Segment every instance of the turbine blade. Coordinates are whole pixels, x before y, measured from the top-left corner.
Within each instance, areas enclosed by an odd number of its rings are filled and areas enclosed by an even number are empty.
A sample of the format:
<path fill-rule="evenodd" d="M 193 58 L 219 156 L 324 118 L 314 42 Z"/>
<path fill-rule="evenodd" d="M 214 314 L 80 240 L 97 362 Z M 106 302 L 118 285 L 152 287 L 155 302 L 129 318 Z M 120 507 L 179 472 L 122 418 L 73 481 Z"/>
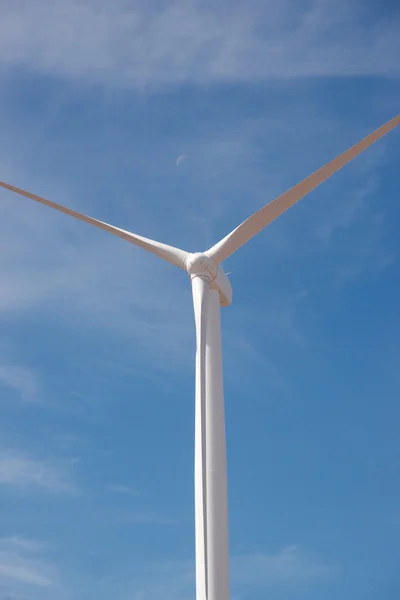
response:
<path fill-rule="evenodd" d="M 183 268 L 188 252 L 132 233 L 90 217 L 34 194 L 9 184 L 0 181 L 0 186 L 8 190 L 47 206 L 82 221 L 113 234 L 160 257 L 178 267 Z"/>
<path fill-rule="evenodd" d="M 233 231 L 206 252 L 218 263 L 222 262 L 253 237 L 297 202 L 362 152 L 394 128 L 400 124 L 400 114 L 322 167 L 302 181 L 255 213 L 242 223 Z"/>
<path fill-rule="evenodd" d="M 208 592 L 207 509 L 207 467 L 206 444 L 206 347 L 207 313 L 209 290 L 209 281 L 197 276 L 192 279 L 192 287 L 196 329 L 196 397 L 195 420 L 195 520 L 196 542 L 196 600 L 208 600 Z"/>

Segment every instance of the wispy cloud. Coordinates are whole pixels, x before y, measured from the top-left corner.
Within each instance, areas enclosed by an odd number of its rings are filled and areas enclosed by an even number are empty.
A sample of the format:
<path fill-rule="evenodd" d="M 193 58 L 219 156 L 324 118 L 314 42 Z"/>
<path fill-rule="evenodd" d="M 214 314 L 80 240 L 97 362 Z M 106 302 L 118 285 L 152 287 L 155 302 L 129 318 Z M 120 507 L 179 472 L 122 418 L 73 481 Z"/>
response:
<path fill-rule="evenodd" d="M 278 553 L 269 555 L 265 554 L 236 556 L 231 559 L 232 589 L 232 596 L 237 597 L 249 590 L 257 588 L 264 589 L 291 584 L 302 583 L 311 586 L 316 582 L 334 577 L 337 572 L 337 567 L 306 557 L 296 546 L 288 546 Z M 161 600 L 166 597 L 172 597 L 178 600 L 194 600 L 194 564 L 190 561 L 173 561 L 163 563 L 141 566 L 141 574 L 137 579 L 136 585 L 129 587 L 130 591 L 126 597 L 132 600 Z M 156 571 L 158 575 L 156 582 L 153 575 Z"/>
<path fill-rule="evenodd" d="M 69 573 L 68 578 L 61 565 L 56 566 L 50 558 L 49 548 L 40 541 L 14 536 L 0 539 L 0 589 L 16 597 L 43 598 L 74 598 L 78 589 L 83 598 L 96 597 L 106 600 L 111 595 L 119 600 L 162 600 L 167 597 L 179 600 L 195 600 L 194 565 L 192 560 L 177 560 L 153 562 L 138 561 L 102 575 L 101 580 L 92 578 L 84 573 Z M 232 582 L 232 597 L 240 597 L 250 590 L 274 588 L 301 583 L 311 588 L 317 582 L 329 580 L 337 574 L 339 568 L 306 557 L 299 549 L 289 546 L 277 554 L 267 555 L 249 555 L 233 557 L 231 562 Z"/>
<path fill-rule="evenodd" d="M 226 345 L 229 345 L 230 352 L 226 361 L 226 366 L 231 380 L 235 382 L 235 387 L 240 389 L 244 378 L 246 365 L 255 368 L 263 373 L 265 378 L 274 389 L 282 392 L 288 389 L 288 385 L 276 363 L 270 358 L 265 349 L 262 351 L 257 350 L 255 346 L 245 337 L 236 336 L 231 334 L 226 336 Z M 249 331 L 243 333 L 250 337 Z M 256 326 L 254 323 L 254 331 L 256 331 Z"/>
<path fill-rule="evenodd" d="M 379 187 L 379 179 L 378 172 L 385 160 L 385 146 L 382 144 L 373 147 L 370 151 L 360 157 L 354 165 L 353 163 L 352 173 L 355 185 L 351 191 L 351 195 L 345 194 L 341 196 L 337 195 L 334 199 L 334 203 L 329 202 L 325 208 L 325 212 L 316 229 L 316 235 L 319 240 L 326 244 L 330 243 L 334 235 L 342 230 L 348 229 L 358 222 L 366 218 L 371 214 L 372 210 L 369 202 Z"/>
<path fill-rule="evenodd" d="M 100 582 L 82 573 L 68 576 L 68 585 L 59 585 L 67 579 L 61 567 L 56 568 L 48 558 L 49 552 L 44 545 L 34 540 L 15 537 L 0 539 L 0 586 L 15 594 L 24 592 L 35 598 L 41 595 L 36 593 L 36 588 L 42 595 L 49 589 L 53 594 L 57 588 L 57 597 L 72 598 L 78 589 L 88 598 L 95 596 L 105 600 L 112 595 L 119 600 L 162 600 L 167 597 L 179 600 L 195 600 L 194 565 L 191 560 L 181 560 L 161 561 L 156 563 L 139 561 L 103 575 Z M 274 588 L 300 583 L 312 587 L 314 583 L 330 579 L 337 574 L 339 568 L 305 557 L 296 547 L 287 547 L 275 555 L 250 555 L 234 557 L 231 562 L 232 582 L 232 597 L 239 597 L 250 590 Z"/>
<path fill-rule="evenodd" d="M 310 558 L 303 554 L 297 546 L 290 545 L 283 548 L 283 550 L 275 554 L 258 554 L 239 556 L 233 558 L 232 563 L 232 575 L 234 584 L 241 586 L 266 586 L 280 584 L 290 584 L 302 581 L 312 581 L 333 576 L 337 571 L 337 566 L 326 564 L 317 560 Z"/>
<path fill-rule="evenodd" d="M 108 489 L 112 492 L 119 494 L 135 497 L 140 496 L 141 492 L 126 485 L 120 484 L 116 484 L 114 485 L 110 485 Z"/>
<path fill-rule="evenodd" d="M 7 3 L 3 8 L 0 29 L 0 58 L 5 66 L 23 65 L 36 71 L 70 78 L 83 77 L 100 82 L 109 82 L 127 85 L 153 85 L 185 81 L 253 80 L 268 77 L 371 74 L 399 74 L 398 15 L 395 10 L 377 11 L 359 0 L 349 3 L 330 0 L 314 0 L 304 6 L 294 4 L 290 0 L 261 2 L 251 0 L 247 3 L 221 1 L 213 3 L 178 0 L 153 3 L 136 0 L 129 3 L 119 0 L 111 5 L 103 0 L 99 2 L 94 0 L 64 2 L 60 0 L 31 2 L 24 0 L 17 3 Z"/>
<path fill-rule="evenodd" d="M 73 480 L 69 464 L 46 460 L 40 460 L 31 457 L 24 454 L 9 450 L 0 450 L 0 485 L 11 489 L 20 490 L 40 490 L 55 493 L 64 493 L 73 494 L 79 490 Z"/>
<path fill-rule="evenodd" d="M 0 538 L 0 584 L 2 588 L 16 595 L 21 591 L 27 591 L 31 588 L 49 588 L 55 583 L 56 571 L 54 567 L 50 565 L 43 555 L 45 547 L 42 542 L 35 540 L 15 536 L 11 537 Z"/>
<path fill-rule="evenodd" d="M 319 214 L 318 220 L 315 224 L 315 234 L 322 246 L 322 251 L 327 253 L 331 252 L 335 259 L 334 275 L 332 280 L 341 286 L 352 282 L 367 272 L 378 272 L 393 264 L 397 258 L 393 250 L 389 249 L 385 243 L 385 236 L 387 228 L 386 218 L 382 204 L 376 202 L 377 193 L 382 183 L 379 171 L 385 163 L 386 154 L 384 145 L 379 145 L 360 158 L 351 171 L 349 193 L 340 193 L 341 181 L 334 181 L 332 186 L 335 193 L 326 199 L 324 214 Z"/>
<path fill-rule="evenodd" d="M 172 524 L 174 521 L 165 517 L 155 515 L 148 513 L 132 513 L 119 517 L 118 521 L 129 524 L 145 525 L 162 524 L 166 525 L 168 524 Z"/>
<path fill-rule="evenodd" d="M 7 388 L 15 392 L 21 400 L 30 402 L 33 401 L 37 401 L 39 398 L 40 387 L 37 375 L 32 369 L 25 366 L 10 364 L 0 364 L 0 388 Z"/>

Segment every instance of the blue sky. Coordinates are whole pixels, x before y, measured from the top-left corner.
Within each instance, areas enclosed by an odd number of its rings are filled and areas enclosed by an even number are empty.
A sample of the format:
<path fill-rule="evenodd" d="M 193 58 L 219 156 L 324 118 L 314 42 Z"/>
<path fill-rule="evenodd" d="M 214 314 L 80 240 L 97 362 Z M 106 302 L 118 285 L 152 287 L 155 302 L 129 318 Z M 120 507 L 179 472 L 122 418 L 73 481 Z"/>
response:
<path fill-rule="evenodd" d="M 252 0 L 247 2 L 56 0 L 1 2 L 0 41 L 0 178 L 118 226 L 196 252 L 213 244 L 250 214 L 399 112 L 400 72 L 400 14 L 395 2 Z M 0 435 L 0 600 L 131 600 L 194 600 L 193 462 L 194 400 L 194 332 L 190 286 L 184 274 L 126 243 L 2 190 L 0 194 Z M 400 212 L 398 202 L 400 133 L 397 129 L 296 206 L 225 263 L 233 285 L 234 305 L 222 311 L 230 499 L 230 545 L 233 600 L 391 600 L 399 597 L 400 490 L 399 465 Z"/>

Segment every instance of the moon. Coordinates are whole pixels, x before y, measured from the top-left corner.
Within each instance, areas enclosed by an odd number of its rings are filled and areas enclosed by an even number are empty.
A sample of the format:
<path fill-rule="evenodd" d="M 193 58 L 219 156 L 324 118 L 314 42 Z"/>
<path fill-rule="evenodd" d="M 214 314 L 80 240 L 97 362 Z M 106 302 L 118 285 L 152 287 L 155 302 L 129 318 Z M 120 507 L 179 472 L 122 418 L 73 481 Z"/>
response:
<path fill-rule="evenodd" d="M 183 154 L 182 154 L 177 158 L 176 162 L 176 166 L 178 167 L 187 160 L 188 156 L 189 155 Z"/>

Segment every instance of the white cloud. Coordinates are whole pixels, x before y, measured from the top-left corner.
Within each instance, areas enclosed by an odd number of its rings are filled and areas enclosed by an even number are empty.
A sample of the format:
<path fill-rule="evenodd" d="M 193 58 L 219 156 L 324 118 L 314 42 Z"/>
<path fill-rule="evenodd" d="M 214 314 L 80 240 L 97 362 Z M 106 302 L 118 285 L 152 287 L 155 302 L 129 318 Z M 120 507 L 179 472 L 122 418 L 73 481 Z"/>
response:
<path fill-rule="evenodd" d="M 121 522 L 134 525 L 146 525 L 159 524 L 168 525 L 173 523 L 174 521 L 170 519 L 147 513 L 139 513 L 132 513 L 124 515 L 118 518 L 118 521 Z"/>
<path fill-rule="evenodd" d="M 35 540 L 27 539 L 15 536 L 16 537 L 0 538 L 0 584 L 1 588 L 5 589 L 10 593 L 18 593 L 24 590 L 26 591 L 32 587 L 37 588 L 48 588 L 53 585 L 55 576 L 55 569 L 43 558 L 42 553 L 45 547 L 43 543 Z"/>
<path fill-rule="evenodd" d="M 248 389 L 245 373 L 246 366 L 256 367 L 258 372 L 262 372 L 266 382 L 275 390 L 282 392 L 288 389 L 288 385 L 278 367 L 275 361 L 270 358 L 265 349 L 261 352 L 245 338 L 229 333 L 226 336 L 226 345 L 230 350 L 229 354 L 226 359 L 225 368 L 229 374 L 230 382 L 234 383 L 236 390 L 243 386 L 247 395 L 250 393 Z M 240 316 L 248 325 L 251 320 L 250 315 L 241 313 Z M 251 323 L 251 331 L 257 331 L 257 322 Z M 256 389 L 254 393 L 258 394 L 260 390 Z M 271 317 L 271 320 L 275 326 L 276 324 Z M 239 328 L 238 323 L 235 329 Z"/>
<path fill-rule="evenodd" d="M 22 561 L 19 559 L 13 559 L 3 560 L 0 554 L 0 578 L 14 579 L 24 583 L 47 587 L 51 584 L 50 580 L 34 566 L 31 563 L 31 561 Z"/>
<path fill-rule="evenodd" d="M 343 178 L 333 181 L 331 187 L 335 190 L 329 197 L 324 199 L 324 211 L 321 210 L 315 225 L 315 235 L 321 244 L 323 252 L 331 252 L 335 258 L 335 265 L 332 269 L 332 282 L 340 287 L 349 284 L 366 273 L 376 273 L 393 264 L 397 259 L 393 251 L 385 242 L 387 227 L 385 205 L 379 197 L 379 191 L 382 181 L 380 170 L 388 159 L 384 144 L 380 144 L 361 157 L 352 168 L 347 185 L 348 192 L 342 190 Z"/>
<path fill-rule="evenodd" d="M 362 155 L 353 166 L 352 173 L 356 175 L 357 179 L 357 187 L 351 191 L 351 196 L 345 194 L 341 197 L 336 196 L 334 205 L 326 206 L 324 217 L 319 224 L 316 230 L 316 235 L 319 240 L 326 244 L 332 241 L 334 234 L 342 229 L 347 229 L 370 214 L 370 208 L 367 201 L 376 193 L 379 187 L 378 169 L 385 163 L 385 148 L 384 144 L 378 144 L 365 154 Z"/>
<path fill-rule="evenodd" d="M 130 487 L 126 485 L 120 484 L 117 484 L 109 486 L 109 490 L 116 493 L 124 495 L 132 496 L 136 497 L 136 496 L 140 495 L 140 491 L 137 490 Z"/>
<path fill-rule="evenodd" d="M 0 450 L 0 486 L 5 486 L 12 489 L 21 490 L 39 490 L 57 493 L 77 493 L 77 488 L 72 479 L 70 471 L 69 464 L 40 460 L 9 450 Z"/>
<path fill-rule="evenodd" d="M 105 600 L 111 597 L 121 600 L 163 600 L 167 597 L 179 600 L 194 600 L 194 564 L 192 560 L 175 560 L 154 562 L 140 562 L 120 564 L 102 575 L 101 580 L 84 571 L 74 573 L 69 570 L 67 579 L 66 573 L 61 564 L 55 565 L 51 559 L 51 549 L 41 541 L 17 536 L 0 538 L 0 590 L 6 589 L 15 594 L 29 592 L 29 597 L 38 597 L 48 591 L 51 593 L 41 597 L 51 597 L 52 592 L 58 598 L 74 598 L 78 589 L 81 596 L 87 598 L 97 597 Z M 310 587 L 317 582 L 331 579 L 339 572 L 337 567 L 305 556 L 296 546 L 288 546 L 276 554 L 262 554 L 235 556 L 231 559 L 232 597 L 237 597 L 251 589 L 267 589 L 272 586 L 279 587 L 301 583 Z M 36 595 L 35 588 L 41 592 Z"/>
<path fill-rule="evenodd" d="M 282 586 L 299 583 L 307 584 L 311 586 L 316 582 L 334 577 L 337 572 L 337 567 L 306 557 L 300 550 L 293 546 L 287 546 L 280 552 L 270 555 L 264 554 L 236 556 L 231 559 L 231 587 L 232 597 L 237 597 L 251 589 L 259 588 L 266 589 L 272 586 Z M 135 573 L 137 569 L 136 583 L 132 585 L 125 584 L 128 591 L 123 597 L 132 600 L 162 600 L 167 597 L 179 600 L 194 600 L 194 564 L 190 561 L 172 561 L 150 565 L 137 565 L 131 568 Z M 159 574 L 155 581 L 154 573 Z"/>
<path fill-rule="evenodd" d="M 227 80 L 242 81 L 274 77 L 369 74 L 376 75 L 400 74 L 398 20 L 395 13 L 383 15 L 373 11 L 360 0 L 351 2 L 328 0 L 314 0 L 304 8 L 290 0 L 260 2 L 251 0 L 245 4 L 237 1 L 201 2 L 197 0 L 162 1 L 155 3 L 133 0 L 129 3 L 119 0 L 111 4 L 103 0 L 72 0 L 66 3 L 61 0 L 23 0 L 3 5 L 0 29 L 0 60 L 6 67 L 22 65 L 38 72 L 69 78 L 84 77 L 94 81 L 136 86 L 166 84 L 185 81 L 205 82 Z"/>
<path fill-rule="evenodd" d="M 325 564 L 307 557 L 294 545 L 288 545 L 281 552 L 274 554 L 259 554 L 239 556 L 233 558 L 232 563 L 232 575 L 234 584 L 241 586 L 261 586 L 263 587 L 271 585 L 296 583 L 302 581 L 312 581 L 329 577 L 335 574 L 337 570 L 337 566 Z"/>
<path fill-rule="evenodd" d="M 28 401 L 34 401 L 38 400 L 40 388 L 37 375 L 32 369 L 24 366 L 12 364 L 0 364 L 0 388 L 7 388 L 15 391 L 21 400 Z"/>

